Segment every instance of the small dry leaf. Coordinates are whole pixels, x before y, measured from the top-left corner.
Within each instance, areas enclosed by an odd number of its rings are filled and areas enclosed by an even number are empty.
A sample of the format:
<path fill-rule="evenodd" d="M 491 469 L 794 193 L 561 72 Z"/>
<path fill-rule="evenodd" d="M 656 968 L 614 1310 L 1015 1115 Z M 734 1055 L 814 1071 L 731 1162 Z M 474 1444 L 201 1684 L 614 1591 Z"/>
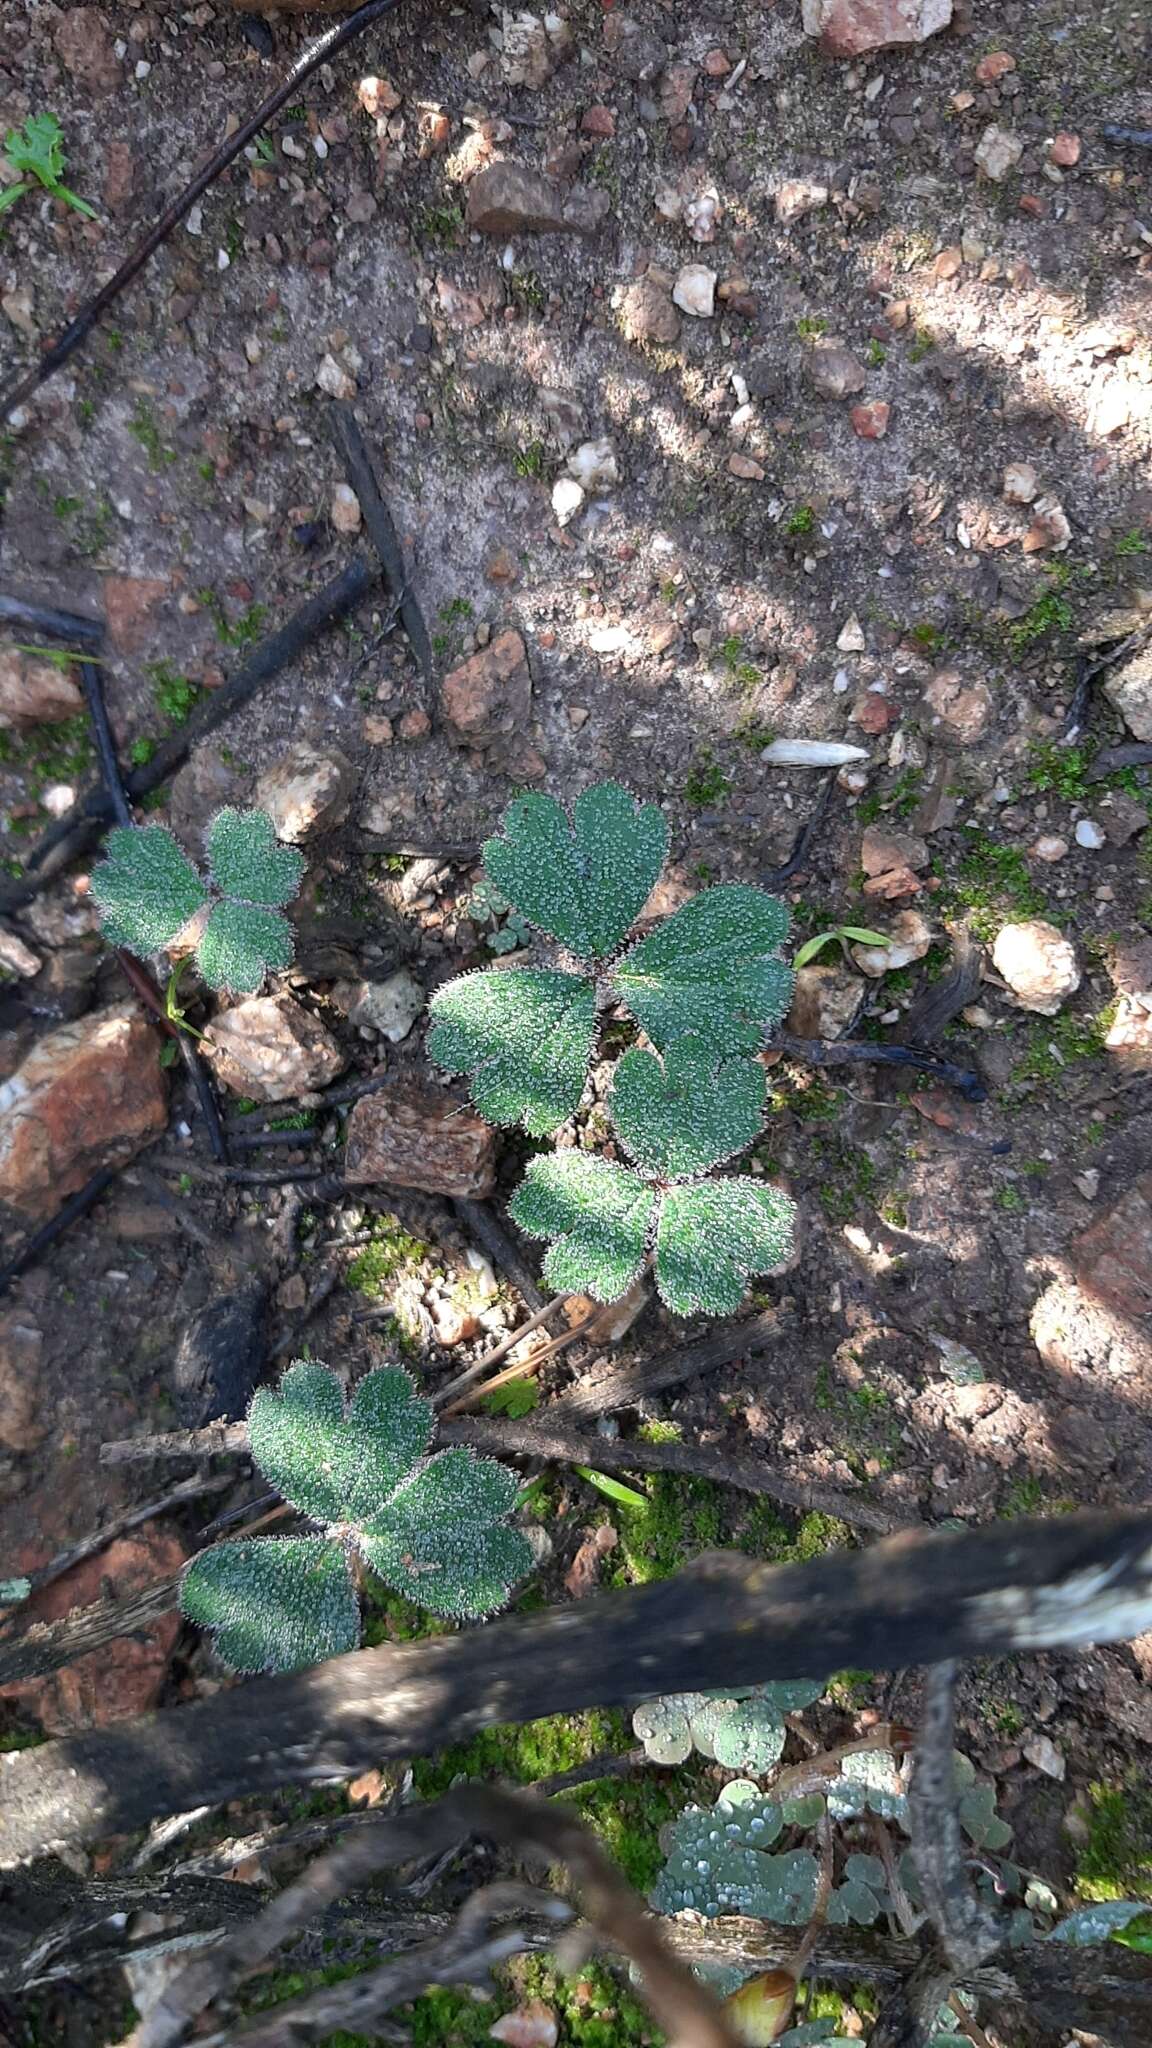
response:
<path fill-rule="evenodd" d="M 752 1978 L 725 2001 L 725 2011 L 740 2040 L 751 2048 L 768 2048 L 786 2031 L 791 2018 L 796 1992 L 796 1981 L 787 1970 L 775 1969 Z"/>
<path fill-rule="evenodd" d="M 508 2048 L 555 2048 L 558 2040 L 558 2025 L 553 2011 L 541 2001 L 534 2000 L 499 2018 L 489 2030 L 491 2038 L 506 2044 Z"/>
<path fill-rule="evenodd" d="M 349 1802 L 354 1805 L 363 1804 L 371 1808 L 377 1806 L 385 1794 L 387 1788 L 383 1773 L 377 1768 L 371 1768 L 349 1783 L 348 1791 Z"/>
<path fill-rule="evenodd" d="M 601 1560 L 614 1549 L 618 1541 L 618 1532 L 611 1524 L 602 1524 L 591 1533 L 580 1546 L 565 1577 L 565 1587 L 573 1599 L 585 1598 L 598 1587 Z"/>

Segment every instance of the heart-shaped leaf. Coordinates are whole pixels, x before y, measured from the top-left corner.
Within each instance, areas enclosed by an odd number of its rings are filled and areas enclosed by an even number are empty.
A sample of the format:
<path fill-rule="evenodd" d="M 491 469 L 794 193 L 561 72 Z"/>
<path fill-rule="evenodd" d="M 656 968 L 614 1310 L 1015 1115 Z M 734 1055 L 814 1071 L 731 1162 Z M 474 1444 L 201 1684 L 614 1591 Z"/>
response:
<path fill-rule="evenodd" d="M 222 894 L 260 905 L 278 907 L 287 903 L 298 893 L 304 870 L 304 858 L 296 849 L 279 844 L 272 819 L 264 811 L 225 808 L 215 815 L 207 833 L 207 850 L 213 881 Z"/>
<path fill-rule="evenodd" d="M 741 1304 L 749 1275 L 771 1272 L 787 1258 L 792 1248 L 795 1205 L 783 1192 L 749 1176 L 673 1187 L 664 1197 L 656 1238 L 656 1284 L 663 1301 L 677 1314 L 731 1315 Z"/>
<path fill-rule="evenodd" d="M 484 858 L 489 877 L 504 896 L 532 923 L 586 960 L 608 956 L 626 937 L 658 878 L 667 852 L 668 826 L 658 805 L 639 805 L 630 793 L 612 781 L 585 790 L 575 801 L 571 822 L 562 806 L 551 797 L 531 793 L 513 801 L 503 819 L 503 835 L 485 843 Z"/>
<path fill-rule="evenodd" d="M 506 1523 L 521 1490 L 517 1474 L 493 1460 L 478 1458 L 470 1450 L 453 1448 L 438 1454 L 416 1469 L 356 1539 L 369 1565 L 399 1593 L 433 1612 L 458 1618 L 486 1616 L 505 1604 L 515 1583 L 532 1569 L 535 1555 L 525 1534 Z"/>
<path fill-rule="evenodd" d="M 651 1760 L 662 1765 L 678 1765 L 687 1759 L 694 1747 L 688 1716 L 701 1699 L 699 1694 L 673 1694 L 648 1702 L 635 1710 L 632 1721 L 633 1729 Z"/>
<path fill-rule="evenodd" d="M 323 1538 L 286 1537 L 222 1543 L 199 1554 L 188 1567 L 181 1586 L 181 1610 L 189 1620 L 216 1631 L 216 1651 L 225 1662 L 239 1672 L 290 1671 L 356 1649 L 360 1634 L 360 1610 L 340 1545 Z"/>
<path fill-rule="evenodd" d="M 532 1160 L 509 1209 L 514 1219 L 529 1236 L 555 1239 L 545 1258 L 543 1270 L 548 1284 L 557 1291 L 584 1292 L 603 1304 L 617 1300 L 636 1279 L 643 1265 L 657 1197 L 633 1172 L 580 1151 L 568 1150 Z"/>
<path fill-rule="evenodd" d="M 748 1146 L 761 1128 L 766 1086 L 763 1068 L 749 1059 L 735 1059 L 719 1065 L 703 1040 L 691 1034 L 669 1046 L 662 1061 L 652 1053 L 635 1048 L 625 1053 L 616 1067 L 610 1103 L 612 1119 L 623 1143 L 643 1172 L 666 1179 L 701 1173 Z"/>
<path fill-rule="evenodd" d="M 427 1450 L 433 1427 L 432 1405 L 417 1395 L 411 1377 L 399 1366 L 373 1370 L 359 1383 L 346 1412 L 339 1380 L 325 1365 L 298 1361 L 283 1375 L 278 1389 L 260 1389 L 253 1398 L 248 1421 L 251 1454 L 267 1479 L 300 1512 L 325 1525 L 366 1523 L 379 1511 Z"/>
<path fill-rule="evenodd" d="M 468 974 L 448 982 L 437 991 L 430 1005 L 434 1023 L 427 1045 L 430 1060 L 450 1073 L 470 1072 L 472 1097 L 480 1113 L 491 1123 L 507 1126 L 521 1122 L 530 1135 L 542 1136 L 556 1129 L 576 1108 L 583 1093 L 595 1032 L 595 993 L 591 982 L 558 972 L 515 969 Z"/>
<path fill-rule="evenodd" d="M 253 995 L 261 987 L 269 970 L 287 968 L 294 956 L 292 927 L 279 911 L 231 898 L 215 904 L 195 950 L 200 972 L 210 989 Z"/>
<path fill-rule="evenodd" d="M 169 831 L 159 825 L 117 828 L 107 835 L 107 857 L 91 872 L 91 894 L 101 913 L 103 928 L 110 941 L 147 957 L 167 946 L 203 907 L 208 896 L 196 872 Z"/>
<path fill-rule="evenodd" d="M 757 1049 L 788 1007 L 794 977 L 778 954 L 790 925 L 786 905 L 762 891 L 743 885 L 722 885 L 698 894 L 628 952 L 613 972 L 613 988 L 657 1046 L 663 1049 L 687 1033 L 698 1032 L 716 1056 Z"/>

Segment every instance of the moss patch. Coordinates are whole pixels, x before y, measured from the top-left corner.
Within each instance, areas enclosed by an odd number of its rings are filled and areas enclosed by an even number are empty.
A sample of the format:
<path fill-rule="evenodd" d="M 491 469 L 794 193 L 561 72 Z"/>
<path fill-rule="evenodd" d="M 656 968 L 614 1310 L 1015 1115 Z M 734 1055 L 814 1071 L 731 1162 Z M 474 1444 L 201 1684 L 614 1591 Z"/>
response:
<path fill-rule="evenodd" d="M 1076 1874 L 1076 1889 L 1085 1900 L 1152 1899 L 1152 1788 L 1137 1775 L 1120 1784 L 1094 1783 L 1088 1788 L 1091 1811 L 1089 1836 L 1081 1855 Z"/>

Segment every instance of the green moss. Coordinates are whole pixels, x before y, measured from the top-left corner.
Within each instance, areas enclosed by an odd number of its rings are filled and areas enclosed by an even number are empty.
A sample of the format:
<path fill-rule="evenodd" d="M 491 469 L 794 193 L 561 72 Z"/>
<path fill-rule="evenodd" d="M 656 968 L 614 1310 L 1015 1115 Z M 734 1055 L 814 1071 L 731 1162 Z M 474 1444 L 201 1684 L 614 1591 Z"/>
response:
<path fill-rule="evenodd" d="M 1022 850 L 991 838 L 978 830 L 969 827 L 968 846 L 960 865 L 957 882 L 950 893 L 954 906 L 971 911 L 974 936 L 989 943 L 1003 922 L 1030 918 L 1046 913 L 1046 899 L 1033 879 Z"/>
<path fill-rule="evenodd" d="M 710 749 L 705 746 L 697 751 L 685 780 L 682 792 L 683 801 L 694 806 L 704 807 L 720 802 L 729 792 L 731 786 Z"/>
<path fill-rule="evenodd" d="M 1088 1789 L 1090 1812 L 1089 1836 L 1081 1854 L 1076 1873 L 1076 1889 L 1088 1902 L 1128 1898 L 1152 1900 L 1152 1789 L 1143 1777 L 1135 1774 L 1122 1783 L 1093 1783 Z"/>
<path fill-rule="evenodd" d="M 547 1962 L 527 1957 L 515 1960 L 502 1974 L 508 1996 L 480 2004 L 463 1992 L 446 1988 L 433 1990 L 399 2013 L 415 2048 L 482 2048 L 487 2048 L 494 2019 L 513 2004 L 538 1998 L 555 2013 L 559 2028 L 559 2048 L 653 2048 L 662 2037 L 636 1998 L 601 1967 L 587 1967 L 575 1978 L 560 1978 Z"/>
<path fill-rule="evenodd" d="M 1021 655 L 1037 642 L 1056 632 L 1068 632 L 1073 624 L 1072 608 L 1065 594 L 1075 573 L 1068 564 L 1058 564 L 1048 570 L 1049 586 L 1024 615 L 1009 626 L 1006 633 L 1007 644 L 1014 655 Z"/>
<path fill-rule="evenodd" d="M 1115 1017 L 1116 1004 L 1109 1004 L 1096 1014 L 1087 1016 L 1066 1012 L 1033 1026 L 1029 1047 L 1012 1072 L 1015 1083 L 1055 1082 L 1069 1065 L 1100 1055 Z"/>
<path fill-rule="evenodd" d="M 88 721 L 83 713 L 76 717 L 59 723 L 34 726 L 26 738 L 18 742 L 8 734 L 1 735 L 0 763 L 14 768 L 25 779 L 30 795 L 38 796 L 43 789 L 56 782 L 73 782 L 85 775 L 92 765 L 93 756 Z"/>
<path fill-rule="evenodd" d="M 458 1778 L 477 1779 L 499 1777 L 520 1785 L 576 1768 L 605 1751 L 629 1747 L 630 1739 L 622 1714 L 594 1710 L 582 1714 L 554 1716 L 520 1725 L 497 1725 L 484 1729 L 468 1743 L 454 1745 L 431 1759 L 417 1760 L 413 1767 L 415 1791 L 423 1798 L 440 1797 Z"/>
<path fill-rule="evenodd" d="M 789 513 L 783 524 L 783 531 L 786 536 L 795 538 L 807 536 L 814 531 L 816 524 L 816 516 L 813 506 L 804 504 L 796 507 Z"/>
<path fill-rule="evenodd" d="M 374 1300 L 380 1299 L 388 1282 L 406 1266 L 418 1263 L 428 1255 L 429 1247 L 409 1233 L 394 1214 L 385 1214 L 374 1219 L 372 1226 L 372 1242 L 361 1250 L 350 1264 L 345 1277 L 349 1288 Z"/>

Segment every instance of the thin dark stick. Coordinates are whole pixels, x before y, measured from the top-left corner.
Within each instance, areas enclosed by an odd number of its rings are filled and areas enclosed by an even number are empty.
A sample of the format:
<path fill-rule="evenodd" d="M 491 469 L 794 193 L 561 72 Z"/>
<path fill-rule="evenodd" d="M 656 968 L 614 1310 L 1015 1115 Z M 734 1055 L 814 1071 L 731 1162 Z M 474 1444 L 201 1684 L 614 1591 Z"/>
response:
<path fill-rule="evenodd" d="M 41 1227 L 0 1271 L 0 1295 L 4 1294 L 18 1276 L 41 1256 L 70 1225 L 84 1215 L 124 1169 L 113 1166 L 100 1168 L 81 1189 L 67 1201 L 50 1221 Z"/>
<path fill-rule="evenodd" d="M 366 527 L 396 601 L 407 637 L 426 679 L 431 679 L 433 667 L 432 649 L 423 613 L 409 586 L 399 537 L 389 508 L 382 495 L 360 425 L 350 402 L 334 401 L 328 417 L 333 438 L 362 511 Z"/>
<path fill-rule="evenodd" d="M 88 302 L 33 368 L 0 391 L 0 421 L 32 397 L 39 387 L 67 362 L 118 296 L 130 285 L 211 184 L 236 160 L 314 71 L 376 21 L 395 9 L 400 0 L 369 0 L 352 17 L 321 34 L 301 55 L 281 83 L 234 134 L 218 147 L 110 279 Z"/>
<path fill-rule="evenodd" d="M 173 1038 L 189 1081 L 195 1093 L 207 1130 L 214 1159 L 224 1167 L 228 1162 L 228 1148 L 210 1080 L 192 1045 L 189 1035 L 168 1016 L 158 989 L 144 963 L 123 948 L 117 948 L 117 959 L 135 993 L 156 1018 L 167 1034 Z"/>
<path fill-rule="evenodd" d="M 241 1131 L 272 1119 L 305 1110 L 314 1111 L 318 1116 L 329 1110 L 349 1105 L 390 1085 L 395 1077 L 386 1073 L 376 1073 L 361 1080 L 298 1097 L 295 1101 L 264 1105 L 251 1111 L 234 1113 L 226 1119 L 228 1131 Z"/>
<path fill-rule="evenodd" d="M 970 1102 L 981 1102 L 987 1099 L 987 1091 L 976 1070 L 964 1068 L 930 1053 L 903 1046 L 847 1040 L 828 1043 L 778 1034 L 770 1043 L 803 1063 L 819 1067 L 862 1063 L 900 1065 L 910 1067 L 956 1089 Z"/>
<path fill-rule="evenodd" d="M 1142 129 L 1113 124 L 1103 124 L 1099 131 L 1102 139 L 1124 146 L 1152 149 L 1152 129 Z"/>
<path fill-rule="evenodd" d="M 1070 744 L 1078 738 L 1087 720 L 1092 696 L 1092 686 L 1095 679 L 1116 663 L 1137 652 L 1152 632 L 1151 624 L 1139 628 L 1091 663 L 1084 651 L 1077 656 L 1076 682 L 1071 703 L 1060 736 L 1060 744 Z"/>
<path fill-rule="evenodd" d="M 108 716 L 100 668 L 91 661 L 81 660 L 78 665 L 107 800 L 118 826 L 131 827 L 133 820 L 122 780 L 115 742 Z"/>
<path fill-rule="evenodd" d="M 589 1436 L 551 1424 L 546 1414 L 538 1424 L 470 1418 L 444 1423 L 437 1434 L 439 1444 L 463 1443 L 488 1452 L 575 1465 L 611 1472 L 674 1472 L 707 1479 L 757 1497 L 768 1497 L 800 1513 L 821 1512 L 875 1533 L 892 1534 L 901 1526 L 913 1526 L 863 1498 L 829 1487 L 809 1485 L 790 1478 L 758 1459 L 694 1445 L 612 1440 Z"/>
<path fill-rule="evenodd" d="M 951 1660 L 932 1665 L 926 1673 L 925 1694 L 910 1791 L 911 1850 L 926 1908 L 948 1962 L 958 1974 L 967 1974 L 994 1953 L 1005 1937 L 992 1912 L 980 1901 L 968 1876 L 968 1858 L 959 1818 L 954 1759 L 954 1700 L 958 1664 Z"/>
<path fill-rule="evenodd" d="M 371 588 L 375 574 L 363 559 L 356 558 L 261 645 L 246 664 L 195 711 L 192 717 L 158 749 L 150 762 L 125 778 L 128 798 L 133 802 L 150 793 L 182 766 L 192 748 L 245 705 L 327 626 L 347 615 Z M 96 785 L 40 839 L 27 856 L 28 875 L 23 880 L 0 883 L 0 912 L 11 911 L 34 899 L 53 875 L 88 849 L 113 814 L 104 786 Z"/>
<path fill-rule="evenodd" d="M 810 816 L 798 833 L 789 857 L 780 867 L 768 871 L 763 878 L 763 886 L 768 889 L 780 888 L 792 879 L 807 863 L 812 844 L 821 827 L 829 809 L 836 782 L 836 772 L 825 778 Z"/>
<path fill-rule="evenodd" d="M 104 639 L 104 626 L 102 622 L 31 602 L 0 594 L 0 623 L 27 632 L 73 642 L 79 647 L 91 652 L 99 651 Z"/>
<path fill-rule="evenodd" d="M 233 1149 L 252 1150 L 270 1147 L 292 1146 L 306 1148 L 319 1142 L 321 1134 L 319 1129 L 299 1129 L 234 1132 L 229 1141 Z"/>
<path fill-rule="evenodd" d="M 229 1472 L 205 1477 L 198 1475 L 182 1481 L 163 1496 L 126 1512 L 29 1575 L 29 1598 L 57 1581 L 77 1565 L 107 1548 L 125 1534 L 144 1523 L 206 1495 L 219 1492 L 234 1484 L 234 1475 Z M 5 1626 L 10 1617 L 5 1614 Z"/>

